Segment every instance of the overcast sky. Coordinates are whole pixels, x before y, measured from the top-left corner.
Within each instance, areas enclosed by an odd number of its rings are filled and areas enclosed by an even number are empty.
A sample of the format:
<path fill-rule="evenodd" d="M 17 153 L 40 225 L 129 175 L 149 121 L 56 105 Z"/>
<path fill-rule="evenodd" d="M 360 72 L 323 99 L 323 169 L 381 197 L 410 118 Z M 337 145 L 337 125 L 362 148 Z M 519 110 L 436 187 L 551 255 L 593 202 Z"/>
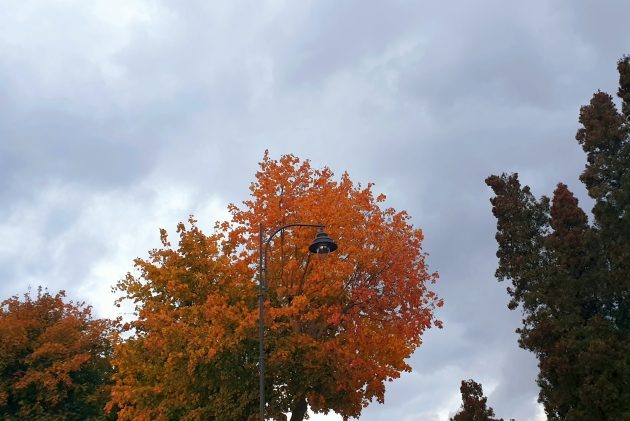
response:
<path fill-rule="evenodd" d="M 98 316 L 117 316 L 109 288 L 132 267 L 132 260 L 159 245 L 159 227 L 173 231 L 176 223 L 195 213 L 203 228 L 227 217 L 226 204 L 243 201 L 266 148 L 274 159 L 289 152 L 339 173 L 347 170 L 354 181 L 376 183 L 375 191 L 388 195 L 387 205 L 410 212 L 413 224 L 424 229 L 430 269 L 441 273 L 437 290 L 447 303 L 440 313 L 446 328 L 430 331 L 410 361 L 415 370 L 389 385 L 384 406 L 374 403 L 364 411 L 361 420 L 447 420 L 460 406 L 459 383 L 469 377 L 481 382 L 498 416 L 524 421 L 545 419 L 536 401 L 536 360 L 516 345 L 520 313 L 508 311 L 505 286 L 494 279 L 496 263 L 495 223 L 484 178 L 493 173 L 517 171 L 537 195 L 550 194 L 559 180 L 567 183 L 590 209 L 578 176 L 584 166 L 585 158 L 574 137 L 579 109 L 597 89 L 616 93 L 616 60 L 630 52 L 630 1 L 546 1 L 291 1 L 29 0 L 0 0 L 0 299 L 4 299 L 41 284 L 92 304 Z"/>

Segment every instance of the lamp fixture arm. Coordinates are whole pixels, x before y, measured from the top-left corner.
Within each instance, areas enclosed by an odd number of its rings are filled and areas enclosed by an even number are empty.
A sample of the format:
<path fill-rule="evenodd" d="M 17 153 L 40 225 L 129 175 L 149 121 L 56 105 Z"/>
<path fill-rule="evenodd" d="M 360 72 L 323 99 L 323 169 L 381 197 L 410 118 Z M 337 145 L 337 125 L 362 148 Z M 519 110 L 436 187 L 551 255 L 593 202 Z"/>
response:
<path fill-rule="evenodd" d="M 270 243 L 274 236 L 288 228 L 299 227 L 309 227 L 318 228 L 322 231 L 326 226 L 323 224 L 316 224 L 296 223 L 292 223 L 281 226 L 275 229 L 264 242 L 264 251 L 261 255 L 265 258 L 261 262 L 261 267 L 264 273 L 265 281 L 267 280 L 267 270 L 268 254 L 268 250 Z M 263 226 L 261 222 L 260 227 L 260 233 L 261 239 L 264 234 Z M 266 282 L 263 284 L 263 288 L 267 286 Z"/>
<path fill-rule="evenodd" d="M 268 247 L 273 237 L 280 232 L 285 229 L 295 227 L 311 227 L 323 229 L 326 226 L 322 224 L 313 224 L 295 223 L 291 223 L 293 224 L 288 224 L 275 229 L 269 236 L 265 241 L 265 247 Z M 262 228 L 262 223 L 261 226 Z"/>

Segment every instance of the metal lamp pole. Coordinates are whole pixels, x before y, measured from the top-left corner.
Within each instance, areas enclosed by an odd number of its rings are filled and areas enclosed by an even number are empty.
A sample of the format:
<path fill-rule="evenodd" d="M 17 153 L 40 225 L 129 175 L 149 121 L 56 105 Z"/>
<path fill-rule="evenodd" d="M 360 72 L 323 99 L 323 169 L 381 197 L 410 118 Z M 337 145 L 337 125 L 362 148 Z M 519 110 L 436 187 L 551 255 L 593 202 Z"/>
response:
<path fill-rule="evenodd" d="M 268 238 L 263 241 L 264 237 L 263 223 L 259 223 L 259 272 L 258 276 L 259 290 L 258 298 L 259 312 L 259 405 L 260 421 L 265 421 L 265 363 L 264 340 L 264 303 L 266 283 L 265 279 L 267 260 L 267 251 L 272 238 L 278 233 L 288 228 L 297 227 L 309 227 L 320 228 L 316 237 L 309 247 L 310 253 L 323 254 L 327 254 L 336 250 L 338 245 L 323 231 L 325 226 L 321 224 L 307 224 L 297 223 L 284 225 L 274 230 Z"/>

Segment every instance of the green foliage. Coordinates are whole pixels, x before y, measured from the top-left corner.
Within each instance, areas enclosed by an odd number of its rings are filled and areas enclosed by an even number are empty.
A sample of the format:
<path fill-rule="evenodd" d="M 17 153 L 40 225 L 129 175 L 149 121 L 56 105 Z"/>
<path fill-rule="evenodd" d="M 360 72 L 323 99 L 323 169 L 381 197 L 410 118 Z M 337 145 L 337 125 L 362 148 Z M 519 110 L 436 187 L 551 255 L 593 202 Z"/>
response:
<path fill-rule="evenodd" d="M 619 96 L 622 100 L 622 113 L 618 112 L 611 96 L 601 92 L 595 93 L 589 105 L 580 108 L 580 129 L 575 137 L 586 152 L 587 164 L 580 178 L 595 201 L 593 225 L 589 225 L 587 215 L 579 208 L 577 200 L 564 184 L 558 184 L 551 201 L 547 198 L 535 199 L 527 186 L 521 187 L 516 174 L 489 177 L 486 181 L 496 195 L 491 201 L 497 222 L 497 234 L 499 266 L 495 275 L 500 281 L 510 280 L 511 310 L 521 305 L 524 313 L 523 327 L 519 329 L 521 347 L 533 351 L 539 359 L 539 401 L 543 403 L 549 420 L 613 420 L 630 419 L 630 123 L 630 57 L 619 60 L 620 83 Z"/>
<path fill-rule="evenodd" d="M 21 301 L 16 295 L 2 302 L 0 309 L 0 418 L 4 420 L 74 420 L 78 421 L 115 419 L 115 411 L 106 416 L 104 409 L 108 396 L 113 368 L 109 360 L 112 350 L 111 336 L 114 328 L 113 321 L 91 318 L 91 307 L 64 301 L 65 295 L 62 291 L 53 296 L 39 288 L 35 300 L 27 293 Z"/>

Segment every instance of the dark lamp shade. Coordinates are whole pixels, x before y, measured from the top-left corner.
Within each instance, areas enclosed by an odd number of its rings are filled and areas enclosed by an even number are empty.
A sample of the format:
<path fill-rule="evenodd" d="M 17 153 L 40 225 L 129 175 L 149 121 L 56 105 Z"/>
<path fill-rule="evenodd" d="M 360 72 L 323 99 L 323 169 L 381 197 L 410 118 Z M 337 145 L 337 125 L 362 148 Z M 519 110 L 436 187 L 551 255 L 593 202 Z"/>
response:
<path fill-rule="evenodd" d="M 316 237 L 312 243 L 309 247 L 309 252 L 317 254 L 327 254 L 335 251 L 338 247 L 336 243 L 322 230 L 316 235 Z"/>

